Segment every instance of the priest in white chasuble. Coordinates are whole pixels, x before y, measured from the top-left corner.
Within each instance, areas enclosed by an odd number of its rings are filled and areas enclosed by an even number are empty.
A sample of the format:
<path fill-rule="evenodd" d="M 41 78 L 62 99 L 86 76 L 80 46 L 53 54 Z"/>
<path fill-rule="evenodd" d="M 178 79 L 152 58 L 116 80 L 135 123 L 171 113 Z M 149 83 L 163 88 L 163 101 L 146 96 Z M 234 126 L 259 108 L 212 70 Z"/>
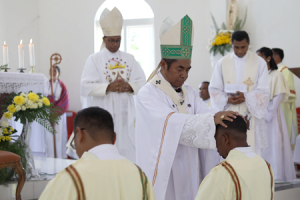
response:
<path fill-rule="evenodd" d="M 282 49 L 278 48 L 273 48 L 273 57 L 275 61 L 278 66 L 278 70 L 283 74 L 288 84 L 289 90 L 290 90 L 290 94 L 287 102 L 281 103 L 281 106 L 285 116 L 286 124 L 287 122 L 288 131 L 292 148 L 293 150 L 295 145 L 297 134 L 298 136 L 298 129 L 297 116 L 295 103 L 296 99 L 296 95 L 294 83 L 294 76 L 292 72 L 289 69 L 282 61 L 284 58 L 284 52 Z"/>
<path fill-rule="evenodd" d="M 41 195 L 40 200 L 66 200 L 70 199 L 93 200 L 99 199 L 112 200 L 155 200 L 155 194 L 151 183 L 140 168 L 131 162 L 123 156 L 119 154 L 118 150 L 114 144 L 117 139 L 114 130 L 114 125 L 112 117 L 108 111 L 98 107 L 90 107 L 80 111 L 76 116 L 74 122 L 74 135 L 72 143 L 80 159 L 56 175 L 54 179 L 49 182 Z"/>
<path fill-rule="evenodd" d="M 274 200 L 274 189 L 275 185 L 271 165 L 254 152 L 254 151 L 247 143 L 247 126 L 245 120 L 239 115 L 233 122 L 225 121 L 224 122 L 227 126 L 227 128 L 217 125 L 216 130 L 215 139 L 217 148 L 219 153 L 225 160 L 212 169 L 211 171 L 202 182 L 199 188 L 197 196 L 195 200 Z"/>
<path fill-rule="evenodd" d="M 273 171 L 275 180 L 290 182 L 296 179 L 296 175 L 290 143 L 290 141 L 285 119 L 280 103 L 283 103 L 287 101 L 290 94 L 289 90 L 288 85 L 282 73 L 276 69 L 279 69 L 273 58 L 273 53 L 271 49 L 266 47 L 263 47 L 257 50 L 257 55 L 261 56 L 266 62 L 268 67 L 270 84 L 270 101 L 265 114 L 266 126 L 268 142 L 268 146 L 262 150 L 262 157 L 271 164 Z"/>
<path fill-rule="evenodd" d="M 246 117 L 249 122 L 249 129 L 247 133 L 247 141 L 250 146 L 254 148 L 255 152 L 261 155 L 261 150 L 268 146 L 266 133 L 264 116 L 269 102 L 269 93 L 270 93 L 268 72 L 266 62 L 260 57 L 248 50 L 250 42 L 248 34 L 244 31 L 235 31 L 232 35 L 232 45 L 234 52 L 224 57 L 218 61 L 214 70 L 210 83 L 209 90 L 211 98 L 212 108 L 219 110 L 230 110 L 235 111 Z"/>
<path fill-rule="evenodd" d="M 215 124 L 223 124 L 223 120 L 232 120 L 231 117 L 235 117 L 236 112 L 221 112 L 216 114 L 213 110 L 206 107 L 199 97 L 198 93 L 190 86 L 184 83 L 191 68 L 191 60 L 193 37 L 193 24 L 191 19 L 186 15 L 181 21 L 174 25 L 169 18 L 165 20 L 161 28 L 161 51 L 162 59 L 159 66 L 154 71 L 149 78 L 147 83 L 140 90 L 136 98 L 136 141 L 137 163 L 152 182 L 157 200 L 192 200 L 195 198 L 199 182 L 200 167 L 198 153 L 198 148 L 215 148 L 215 141 L 213 137 L 215 129 Z"/>
<path fill-rule="evenodd" d="M 144 85 L 146 80 L 144 72 L 139 64 L 131 54 L 120 51 L 121 33 L 123 21 L 122 15 L 118 9 L 114 8 L 112 11 L 104 10 L 100 18 L 100 22 L 104 35 L 102 49 L 100 52 L 90 55 L 86 62 L 81 79 L 81 88 L 80 90 L 83 108 L 94 106 L 98 106 L 107 110 L 112 114 L 115 124 L 115 129 L 118 135 L 118 139 L 116 145 L 121 154 L 133 162 L 135 162 L 135 146 L 134 138 L 135 108 L 133 95 L 137 94 L 141 86 Z"/>

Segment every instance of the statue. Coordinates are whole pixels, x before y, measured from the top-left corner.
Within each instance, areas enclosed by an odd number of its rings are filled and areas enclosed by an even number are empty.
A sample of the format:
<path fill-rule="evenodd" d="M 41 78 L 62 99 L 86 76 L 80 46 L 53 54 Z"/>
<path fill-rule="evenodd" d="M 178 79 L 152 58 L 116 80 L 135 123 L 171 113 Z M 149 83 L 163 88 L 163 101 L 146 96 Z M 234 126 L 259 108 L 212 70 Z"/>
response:
<path fill-rule="evenodd" d="M 238 16 L 238 2 L 237 4 L 236 0 L 231 0 L 230 4 L 228 8 L 227 15 L 227 29 L 229 30 L 233 30 L 234 25 Z"/>

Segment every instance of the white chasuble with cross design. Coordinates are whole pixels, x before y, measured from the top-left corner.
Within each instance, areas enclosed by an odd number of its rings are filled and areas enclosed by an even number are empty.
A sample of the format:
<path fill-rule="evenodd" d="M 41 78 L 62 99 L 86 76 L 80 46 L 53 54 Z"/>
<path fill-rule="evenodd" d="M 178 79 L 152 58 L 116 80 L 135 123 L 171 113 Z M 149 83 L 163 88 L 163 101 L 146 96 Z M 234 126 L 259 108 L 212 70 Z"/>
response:
<path fill-rule="evenodd" d="M 269 98 L 269 80 L 267 66 L 265 61 L 252 52 L 248 51 L 246 55 L 242 58 L 237 57 L 234 53 L 228 55 L 219 60 L 213 73 L 209 88 L 210 95 L 213 108 L 220 110 L 230 110 L 239 112 L 243 116 L 247 115 L 252 117 L 250 128 L 247 133 L 248 139 L 248 144 L 254 148 L 257 154 L 261 154 L 261 148 L 265 148 L 267 146 L 267 142 L 264 118 L 264 114 L 268 104 Z M 237 91 L 243 92 L 245 97 L 245 102 L 237 105 L 228 104 L 228 98 Z"/>
<path fill-rule="evenodd" d="M 113 53 L 104 48 L 100 52 L 90 55 L 86 62 L 81 79 L 81 89 L 80 89 L 82 104 L 83 108 L 95 106 L 98 106 L 110 112 L 113 118 L 115 131 L 117 135 L 116 145 L 121 155 L 125 156 L 129 161 L 135 162 L 135 146 L 134 148 L 135 140 L 134 132 L 135 114 L 135 108 L 133 95 L 138 93 L 139 89 L 144 85 L 146 79 L 142 68 L 132 55 L 121 51 Z M 121 78 L 128 82 L 134 91 L 133 93 L 129 93 L 105 92 L 109 84 L 119 78 Z"/>
<path fill-rule="evenodd" d="M 141 167 L 153 185 L 157 200 L 194 200 L 199 186 L 201 162 L 199 165 L 198 148 L 215 148 L 215 141 L 214 136 L 215 132 L 214 115 L 214 111 L 206 107 L 199 97 L 198 93 L 188 85 L 182 85 L 182 94 L 176 93 L 174 89 L 164 78 L 159 72 L 144 86 L 140 90 L 136 99 L 136 139 L 137 165 Z"/>

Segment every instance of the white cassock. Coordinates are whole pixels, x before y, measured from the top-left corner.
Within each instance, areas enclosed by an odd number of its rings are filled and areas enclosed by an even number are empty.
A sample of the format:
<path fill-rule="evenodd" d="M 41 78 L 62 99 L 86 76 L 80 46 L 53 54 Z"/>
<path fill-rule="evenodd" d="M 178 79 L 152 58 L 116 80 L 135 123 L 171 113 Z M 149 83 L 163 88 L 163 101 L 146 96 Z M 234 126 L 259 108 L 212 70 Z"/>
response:
<path fill-rule="evenodd" d="M 284 77 L 280 71 L 276 70 L 269 71 L 270 89 L 270 100 L 265 116 L 267 133 L 268 141 L 268 147 L 262 150 L 262 156 L 272 167 L 275 180 L 290 182 L 294 180 L 296 176 L 293 160 L 292 153 L 289 136 L 284 114 L 280 105 L 280 103 L 283 103 L 287 101 L 290 94 L 288 85 Z"/>
<path fill-rule="evenodd" d="M 296 138 L 296 142 L 294 152 L 294 159 L 293 159 L 295 163 L 300 165 L 300 136 L 299 134 Z"/>
<path fill-rule="evenodd" d="M 200 180 L 199 179 L 200 172 L 199 165 L 198 148 L 216 148 L 215 144 L 214 133 L 215 135 L 214 111 L 206 107 L 205 103 L 202 102 L 197 92 L 188 85 L 182 85 L 182 93 L 176 93 L 172 87 L 163 77 L 159 72 L 144 86 L 140 90 L 136 98 L 136 139 L 137 165 L 140 166 L 154 186 L 155 195 L 158 200 L 193 200 L 196 195 Z"/>
<path fill-rule="evenodd" d="M 58 124 L 55 125 L 55 130 L 58 132 L 55 134 L 56 146 L 56 157 L 59 158 L 67 158 L 66 149 L 67 151 L 66 145 L 68 140 L 67 125 L 66 113 L 65 113 L 60 116 L 61 117 L 58 123 Z M 47 157 L 54 157 L 54 149 L 53 134 L 47 131 L 45 131 L 46 138 L 45 136 L 46 149 Z M 62 87 L 57 79 L 53 84 L 53 94 L 56 102 L 59 99 L 62 91 Z M 51 94 L 50 88 L 49 90 L 49 94 Z"/>
<path fill-rule="evenodd" d="M 252 146 L 257 154 L 261 155 L 261 149 L 267 147 L 267 139 L 264 116 L 269 100 L 269 93 L 270 93 L 268 72 L 266 63 L 263 59 L 252 52 L 248 51 L 246 55 L 242 58 L 237 57 L 234 53 L 224 57 L 218 61 L 212 76 L 209 87 L 209 91 L 211 99 L 212 107 L 218 111 L 227 110 L 237 111 L 240 114 L 244 116 L 250 116 L 252 119 L 250 125 L 250 131 L 247 132 L 247 141 L 250 146 Z M 244 93 L 245 98 L 245 102 L 238 105 L 233 105 L 228 103 L 228 98 L 232 93 L 236 93 L 236 91 L 240 91 Z"/>
<path fill-rule="evenodd" d="M 217 149 L 199 149 L 200 165 L 201 176 L 201 180 L 202 180 L 208 175 L 212 168 L 213 168 L 222 160 L 223 160 L 222 158 L 217 151 Z M 211 108 L 211 103 L 210 99 L 207 99 L 202 101 L 208 106 L 206 107 Z"/>
<path fill-rule="evenodd" d="M 86 62 L 81 79 L 81 88 L 80 90 L 82 103 L 82 107 L 85 108 L 94 106 L 98 106 L 108 111 L 112 115 L 114 123 L 114 128 L 117 135 L 116 145 L 121 155 L 125 156 L 126 158 L 135 163 L 134 129 L 135 117 L 135 112 L 134 97 L 145 82 L 145 75 L 141 67 L 131 54 L 119 51 L 112 53 L 105 48 L 100 51 L 100 52 L 90 55 Z M 128 93 L 106 92 L 108 85 L 116 79 L 118 75 L 119 75 L 130 84 L 134 92 L 132 93 Z"/>

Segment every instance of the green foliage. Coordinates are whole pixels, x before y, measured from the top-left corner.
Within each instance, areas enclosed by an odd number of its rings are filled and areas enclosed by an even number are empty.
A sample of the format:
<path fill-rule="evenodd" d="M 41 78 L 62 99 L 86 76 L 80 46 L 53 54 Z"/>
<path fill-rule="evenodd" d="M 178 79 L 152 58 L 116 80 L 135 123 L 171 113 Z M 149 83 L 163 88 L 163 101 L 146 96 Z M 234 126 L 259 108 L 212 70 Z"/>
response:
<path fill-rule="evenodd" d="M 6 65 L 0 65 L 0 71 L 6 68 L 7 68 L 8 64 L 4 64 Z"/>
<path fill-rule="evenodd" d="M 0 150 L 7 151 L 14 153 L 20 156 L 21 158 L 21 162 L 23 166 L 23 167 L 26 171 L 26 165 L 27 161 L 26 158 L 27 154 L 25 150 L 27 146 L 19 140 L 15 141 L 17 142 L 1 142 L 0 149 Z M 10 180 L 14 177 L 15 173 L 12 168 L 13 167 L 6 167 L 8 168 L 4 168 L 0 169 L 0 185 L 5 184 L 3 185 L 7 185 L 4 183 Z"/>
<path fill-rule="evenodd" d="M 212 13 L 211 14 L 212 19 L 216 32 L 217 33 L 218 33 L 220 29 L 218 27 L 215 19 Z"/>
<path fill-rule="evenodd" d="M 218 45 L 216 45 L 211 47 L 210 52 L 211 54 L 212 52 L 214 56 L 218 53 L 216 52 L 220 52 L 223 57 L 225 53 L 225 51 L 230 52 L 230 51 L 232 47 L 231 45 L 227 44 L 223 44 L 221 45 L 216 46 Z"/>

